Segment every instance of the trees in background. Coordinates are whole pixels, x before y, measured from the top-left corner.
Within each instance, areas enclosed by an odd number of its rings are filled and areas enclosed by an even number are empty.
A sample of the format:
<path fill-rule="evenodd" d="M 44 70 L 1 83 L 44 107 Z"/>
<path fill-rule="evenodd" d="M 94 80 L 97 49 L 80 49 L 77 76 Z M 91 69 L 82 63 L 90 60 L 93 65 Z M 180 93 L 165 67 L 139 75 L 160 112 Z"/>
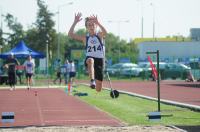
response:
<path fill-rule="evenodd" d="M 24 40 L 28 45 L 28 46 L 37 51 L 41 52 L 46 53 L 46 45 L 48 44 L 49 53 L 49 57 L 50 61 L 56 59 L 57 57 L 57 50 L 58 38 L 59 36 L 60 48 L 60 53 L 61 57 L 60 59 L 64 61 L 64 59 L 68 58 L 69 60 L 70 53 L 70 49 L 84 49 L 85 45 L 78 41 L 69 38 L 66 34 L 62 33 L 56 33 L 54 20 L 51 18 L 55 15 L 49 11 L 47 5 L 45 5 L 44 1 L 40 0 L 37 0 L 37 4 L 39 8 L 37 13 L 37 17 L 35 22 L 25 31 L 23 30 L 23 26 L 10 14 L 5 15 L 5 20 L 6 24 L 10 31 L 10 33 L 7 38 L 7 45 L 3 46 L 8 50 L 14 47 L 20 40 Z M 119 55 L 119 48 L 120 50 L 120 57 L 123 57 L 130 58 L 132 62 L 136 62 L 137 60 L 137 53 L 138 55 L 137 45 L 132 41 L 128 42 L 124 40 L 120 40 L 119 37 L 118 37 L 111 33 L 108 33 L 105 40 L 106 46 L 106 57 L 110 59 L 112 59 L 113 63 L 117 63 L 119 58 L 118 53 Z M 81 35 L 86 33 L 85 29 L 81 29 L 76 32 Z M 1 35 L 0 33 L 0 43 L 2 40 Z"/>
<path fill-rule="evenodd" d="M 107 59 L 112 59 L 113 63 L 115 63 L 119 62 L 119 59 L 122 58 L 129 58 L 131 61 L 132 62 L 136 63 L 137 61 L 138 52 L 137 45 L 133 42 L 135 41 L 132 41 L 128 42 L 124 40 L 120 40 L 119 37 L 118 37 L 111 33 L 108 33 L 105 40 L 106 48 L 106 55 Z"/>
<path fill-rule="evenodd" d="M 39 8 L 37 15 L 36 22 L 34 23 L 36 31 L 35 38 L 34 42 L 30 43 L 34 45 L 31 46 L 41 52 L 46 52 L 46 46 L 48 46 L 49 52 L 49 58 L 52 59 L 54 50 L 55 49 L 55 45 L 56 33 L 55 28 L 54 30 L 55 23 L 52 18 L 55 15 L 49 11 L 47 6 L 45 5 L 44 1 L 40 0 L 37 0 L 37 4 Z M 28 34 L 31 35 L 33 34 Z M 32 31 L 34 31 L 33 29 Z"/>
<path fill-rule="evenodd" d="M 25 35 L 22 24 L 17 21 L 17 17 L 16 19 L 11 13 L 10 15 L 9 13 L 5 15 L 5 21 L 9 30 L 10 30 L 10 34 L 9 32 L 8 37 L 6 40 L 6 43 L 10 44 L 6 46 L 8 47 L 6 48 L 11 48 L 15 46 L 16 42 L 17 43 L 24 38 Z"/>

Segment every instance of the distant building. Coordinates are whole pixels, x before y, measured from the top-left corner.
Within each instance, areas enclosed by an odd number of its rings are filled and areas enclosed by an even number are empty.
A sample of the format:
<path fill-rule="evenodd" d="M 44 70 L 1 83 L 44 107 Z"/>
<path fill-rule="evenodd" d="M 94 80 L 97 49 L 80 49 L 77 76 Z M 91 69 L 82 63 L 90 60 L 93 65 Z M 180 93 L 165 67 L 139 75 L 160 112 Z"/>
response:
<path fill-rule="evenodd" d="M 160 61 L 167 62 L 177 62 L 188 63 L 191 61 L 199 61 L 200 63 L 200 41 L 182 42 L 159 42 L 155 41 L 157 42 L 143 42 L 138 44 L 139 54 L 138 62 L 139 61 L 147 61 L 147 56 L 146 52 L 153 52 L 159 50 L 160 54 Z M 156 57 L 151 55 L 154 62 L 155 60 L 156 62 Z"/>
<path fill-rule="evenodd" d="M 190 31 L 190 36 L 193 42 L 194 41 L 200 41 L 200 28 L 191 28 Z"/>

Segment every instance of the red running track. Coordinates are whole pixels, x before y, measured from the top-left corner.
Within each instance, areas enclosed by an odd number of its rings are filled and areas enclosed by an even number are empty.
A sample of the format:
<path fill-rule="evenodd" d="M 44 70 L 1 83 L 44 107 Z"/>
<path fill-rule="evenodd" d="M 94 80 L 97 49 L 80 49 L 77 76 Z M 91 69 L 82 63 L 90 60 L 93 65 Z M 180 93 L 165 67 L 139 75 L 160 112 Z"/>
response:
<path fill-rule="evenodd" d="M 14 91 L 9 91 L 8 89 L 0 90 L 0 113 L 5 112 L 15 112 L 15 123 L 4 123 L 0 122 L 0 127 L 5 127 L 26 126 L 42 126 L 57 125 L 74 126 L 78 126 L 82 125 L 86 126 L 90 125 L 109 126 L 120 126 L 123 124 L 118 120 L 116 119 L 88 104 L 87 104 L 76 97 L 67 95 L 63 90 L 59 89 L 49 89 L 33 89 L 29 91 L 25 89 L 18 89 Z M 37 91 L 37 96 L 35 95 L 35 91 Z"/>
<path fill-rule="evenodd" d="M 172 81 L 161 81 L 160 84 L 160 95 L 161 99 L 169 100 L 187 104 L 200 106 L 200 82 L 192 82 L 176 81 L 170 80 Z M 122 81 L 118 80 L 120 81 L 111 81 L 112 83 L 113 88 L 117 88 L 115 89 L 126 91 L 143 95 L 152 97 L 157 98 L 157 83 L 152 81 L 135 82 L 127 81 Z M 108 81 L 104 81 L 104 87 L 108 87 L 109 89 L 109 85 Z"/>

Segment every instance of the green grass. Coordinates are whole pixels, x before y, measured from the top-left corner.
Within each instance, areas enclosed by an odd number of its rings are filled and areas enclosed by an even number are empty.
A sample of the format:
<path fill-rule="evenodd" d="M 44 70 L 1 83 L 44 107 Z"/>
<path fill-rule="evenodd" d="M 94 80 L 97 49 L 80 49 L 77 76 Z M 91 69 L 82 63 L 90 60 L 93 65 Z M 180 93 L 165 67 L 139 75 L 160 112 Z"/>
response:
<path fill-rule="evenodd" d="M 140 77 L 134 77 L 126 76 L 122 76 L 118 75 L 120 76 L 110 76 L 110 79 L 113 80 L 128 81 L 142 81 L 144 80 Z M 89 80 L 89 76 L 84 74 L 80 74 L 77 78 L 77 79 L 84 80 Z M 106 74 L 104 74 L 104 78 L 106 81 L 107 78 Z"/>
<path fill-rule="evenodd" d="M 157 103 L 156 101 L 152 101 L 131 96 L 124 94 L 120 94 L 119 98 L 116 99 L 112 99 L 109 94 L 110 92 L 106 90 L 104 90 L 100 93 L 96 94 L 96 91 L 91 89 L 88 87 L 81 85 L 75 89 L 77 93 L 78 92 L 88 93 L 88 96 L 80 96 L 80 99 L 86 102 L 91 105 L 95 106 L 102 110 L 107 112 L 116 117 L 122 121 L 129 124 L 130 125 L 153 125 L 157 124 L 162 125 L 200 125 L 200 112 L 195 112 L 188 109 L 169 105 L 161 104 L 161 114 L 168 115 L 172 114 L 174 116 L 168 117 L 162 117 L 160 121 L 159 122 L 155 122 L 149 121 L 147 115 L 148 113 L 153 111 L 157 111 Z"/>

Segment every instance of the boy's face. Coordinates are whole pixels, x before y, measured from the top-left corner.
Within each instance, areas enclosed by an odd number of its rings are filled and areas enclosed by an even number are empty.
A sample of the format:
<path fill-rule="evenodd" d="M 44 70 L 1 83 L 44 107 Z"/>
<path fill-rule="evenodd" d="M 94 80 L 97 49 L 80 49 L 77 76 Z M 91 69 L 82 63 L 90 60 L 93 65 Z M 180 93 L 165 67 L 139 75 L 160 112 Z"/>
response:
<path fill-rule="evenodd" d="M 89 33 L 95 33 L 96 27 L 96 26 L 92 20 L 88 20 L 86 24 L 86 27 Z"/>

